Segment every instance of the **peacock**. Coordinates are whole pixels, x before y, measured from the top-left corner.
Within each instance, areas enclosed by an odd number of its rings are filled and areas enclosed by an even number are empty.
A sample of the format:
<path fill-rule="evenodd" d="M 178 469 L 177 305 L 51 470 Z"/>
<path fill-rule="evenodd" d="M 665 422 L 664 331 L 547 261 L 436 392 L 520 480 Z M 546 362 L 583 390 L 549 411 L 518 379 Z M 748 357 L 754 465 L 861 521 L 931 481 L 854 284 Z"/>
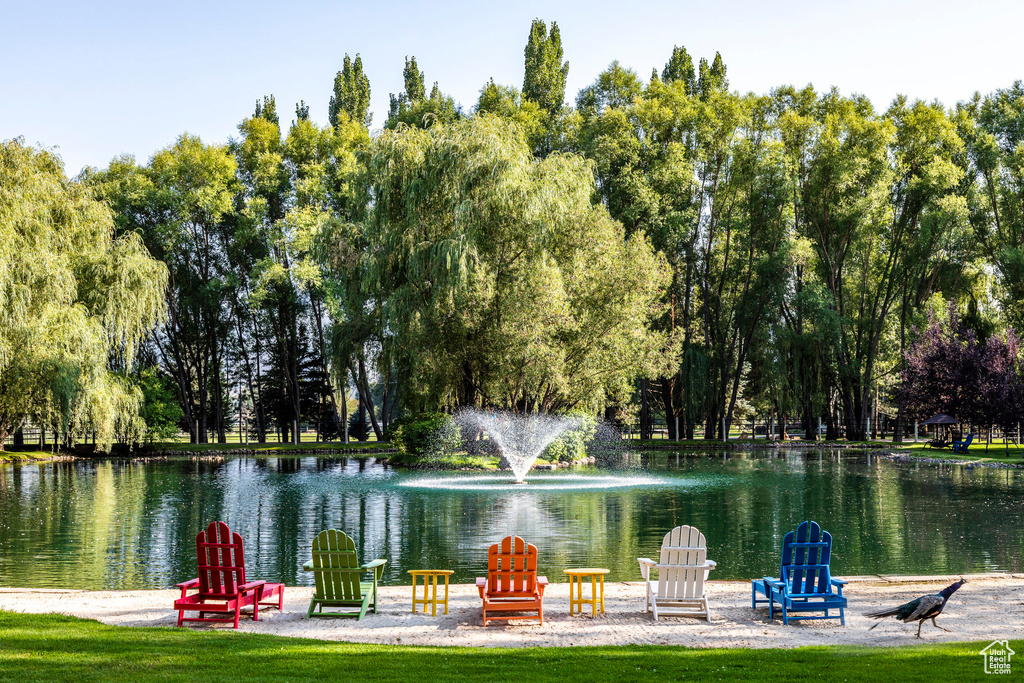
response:
<path fill-rule="evenodd" d="M 917 598 L 894 609 L 874 611 L 865 613 L 864 616 L 878 619 L 893 616 L 904 623 L 910 623 L 916 620 L 919 621 L 917 637 L 920 638 L 921 627 L 926 620 L 930 619 L 934 626 L 948 632 L 952 631 L 936 624 L 935 618 L 941 614 L 947 601 L 966 581 L 962 576 L 959 581 L 952 584 L 938 593 Z M 870 627 L 869 631 L 880 624 L 876 623 Z"/>

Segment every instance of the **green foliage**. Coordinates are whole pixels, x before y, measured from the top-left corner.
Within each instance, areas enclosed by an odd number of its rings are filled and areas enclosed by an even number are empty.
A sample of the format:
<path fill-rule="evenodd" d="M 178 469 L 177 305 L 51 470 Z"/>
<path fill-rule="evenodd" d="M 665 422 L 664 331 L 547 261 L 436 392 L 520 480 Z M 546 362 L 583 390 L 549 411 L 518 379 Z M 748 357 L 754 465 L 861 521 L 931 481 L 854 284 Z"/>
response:
<path fill-rule="evenodd" d="M 598 422 L 594 414 L 579 410 L 567 411 L 563 416 L 574 420 L 577 424 L 571 429 L 567 430 L 557 437 L 544 451 L 542 457 L 550 461 L 567 462 L 579 461 L 587 456 L 587 445 L 595 438 Z"/>
<path fill-rule="evenodd" d="M 398 450 L 404 462 L 413 462 L 420 457 L 433 458 L 449 455 L 461 447 L 461 437 L 459 429 L 452 416 L 444 413 L 423 413 L 413 417 L 397 420 L 392 425 L 390 440 Z"/>
<path fill-rule="evenodd" d="M 145 440 L 150 443 L 169 439 L 178 433 L 183 415 L 176 388 L 172 380 L 161 373 L 157 367 L 144 368 L 139 374 L 138 382 L 142 395 L 142 403 L 140 413 L 145 425 Z"/>
<path fill-rule="evenodd" d="M 436 81 L 428 98 L 425 89 L 425 75 L 418 69 L 415 57 L 406 58 L 404 71 L 405 90 L 398 95 L 392 94 L 389 115 L 384 127 L 394 129 L 400 124 L 415 127 L 427 128 L 436 123 L 451 123 L 462 116 L 461 108 L 457 106 L 453 98 L 442 93 Z"/>
<path fill-rule="evenodd" d="M 116 237 L 109 208 L 94 199 L 92 189 L 82 182 L 67 180 L 58 158 L 49 152 L 25 146 L 19 139 L 0 143 L 0 442 L 28 419 L 57 431 L 65 438 L 92 430 L 102 448 L 107 450 L 119 425 L 138 422 L 138 394 L 107 366 L 113 358 L 123 367 L 130 366 L 145 336 L 165 315 L 164 292 L 167 281 L 167 267 L 150 257 L 136 233 Z"/>
<path fill-rule="evenodd" d="M 379 304 L 379 328 L 391 340 L 384 343 L 388 363 L 404 369 L 406 398 L 414 405 L 490 405 L 548 411 L 583 405 L 596 407 L 627 392 L 631 377 L 655 358 L 664 341 L 646 326 L 665 282 L 664 264 L 641 234 L 628 238 L 602 207 L 592 203 L 593 181 L 591 166 L 579 157 L 564 154 L 537 161 L 517 128 L 494 116 L 482 115 L 454 125 L 386 132 L 374 140 L 367 162 L 367 195 L 375 197 L 359 230 L 367 242 L 361 267 L 363 291 L 376 293 Z"/>
<path fill-rule="evenodd" d="M 563 52 L 557 22 L 553 22 L 549 33 L 544 22 L 536 18 L 532 23 L 527 45 L 524 51 L 525 61 L 523 92 L 523 99 L 535 103 L 551 116 L 560 113 L 564 105 L 566 80 L 569 68 L 568 61 L 562 62 Z"/>
<path fill-rule="evenodd" d="M 635 72 L 631 69 L 623 68 L 617 60 L 612 62 L 606 70 L 600 74 L 596 82 L 580 91 L 576 101 L 577 108 L 586 115 L 600 114 L 606 107 L 615 108 L 622 108 L 632 104 L 633 100 L 641 95 L 643 91 L 643 85 Z"/>
<path fill-rule="evenodd" d="M 341 112 L 346 113 L 348 121 L 354 121 L 368 127 L 371 123 L 373 115 L 369 113 L 370 95 L 371 91 L 368 77 L 364 74 L 361 56 L 357 53 L 355 60 L 351 60 L 347 53 L 344 58 L 343 69 L 337 73 L 334 82 L 333 93 L 329 102 L 328 115 L 330 124 L 333 128 L 339 125 Z M 413 57 L 413 67 L 415 62 Z"/>
<path fill-rule="evenodd" d="M 685 85 L 686 94 L 693 95 L 696 91 L 696 73 L 694 67 L 693 60 L 684 47 L 675 45 L 672 55 L 662 71 L 661 79 L 664 83 L 669 84 L 680 81 Z"/>

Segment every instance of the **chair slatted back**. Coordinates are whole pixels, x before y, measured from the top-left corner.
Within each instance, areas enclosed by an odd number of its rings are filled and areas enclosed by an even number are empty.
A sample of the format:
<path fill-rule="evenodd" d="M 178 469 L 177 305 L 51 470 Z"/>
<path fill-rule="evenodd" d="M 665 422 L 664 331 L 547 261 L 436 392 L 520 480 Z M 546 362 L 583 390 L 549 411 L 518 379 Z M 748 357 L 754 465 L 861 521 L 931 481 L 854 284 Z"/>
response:
<path fill-rule="evenodd" d="M 312 555 L 315 585 L 316 587 L 315 598 L 328 600 L 362 600 L 359 564 L 354 541 L 343 532 L 330 529 L 321 532 L 314 538 L 312 546 Z"/>
<path fill-rule="evenodd" d="M 246 584 L 242 538 L 238 533 L 232 532 L 224 522 L 211 522 L 206 530 L 200 532 L 196 538 L 197 559 L 201 594 L 217 596 L 227 596 L 236 594 L 239 586 Z"/>
<path fill-rule="evenodd" d="M 800 524 L 795 532 L 791 531 L 784 536 L 780 580 L 789 585 L 790 593 L 794 595 L 822 595 L 831 593 L 830 569 L 829 567 L 832 541 L 830 533 L 822 530 L 818 524 L 812 521 L 805 521 Z"/>
<path fill-rule="evenodd" d="M 534 545 L 526 543 L 520 536 L 510 536 L 505 538 L 498 544 L 492 545 L 489 550 L 488 567 L 488 593 L 492 595 L 508 594 L 514 597 L 518 594 L 533 595 L 536 587 L 537 567 L 537 550 Z"/>
<path fill-rule="evenodd" d="M 663 537 L 658 572 L 658 597 L 686 599 L 699 598 L 703 595 L 706 570 L 705 565 L 707 552 L 705 536 L 695 527 L 685 525 L 674 528 Z"/>

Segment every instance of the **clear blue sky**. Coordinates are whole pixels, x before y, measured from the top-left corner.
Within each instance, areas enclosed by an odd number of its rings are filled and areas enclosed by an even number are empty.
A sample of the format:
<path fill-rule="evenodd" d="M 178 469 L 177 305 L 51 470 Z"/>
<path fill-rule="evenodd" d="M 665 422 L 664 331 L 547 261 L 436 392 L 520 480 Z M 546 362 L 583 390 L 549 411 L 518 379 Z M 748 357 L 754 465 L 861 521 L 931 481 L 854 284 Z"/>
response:
<path fill-rule="evenodd" d="M 345 53 L 361 53 L 372 87 L 373 128 L 380 127 L 386 117 L 389 93 L 402 90 L 403 57 L 413 54 L 428 78 L 469 110 L 487 79 L 522 87 L 523 51 L 532 18 L 558 22 L 569 67 L 567 101 L 615 58 L 647 79 L 652 67 L 662 68 L 674 45 L 684 45 L 694 57 L 724 55 L 732 90 L 765 92 L 782 83 L 867 94 L 883 110 L 897 93 L 952 105 L 979 90 L 985 93 L 1024 77 L 1024 47 L 1018 38 L 1024 22 L 1024 3 L 998 0 L 949 1 L 864 0 L 860 2 L 794 1 L 556 2 L 288 2 L 185 0 L 175 2 L 2 0 L 3 38 L 0 42 L 0 140 L 21 136 L 29 143 L 58 148 L 71 175 L 87 165 L 102 167 L 120 152 L 134 154 L 141 163 L 187 130 L 209 142 L 225 142 L 263 94 L 275 94 L 283 121 L 292 120 L 295 102 L 304 98 L 315 121 L 324 122 L 333 79 Z"/>

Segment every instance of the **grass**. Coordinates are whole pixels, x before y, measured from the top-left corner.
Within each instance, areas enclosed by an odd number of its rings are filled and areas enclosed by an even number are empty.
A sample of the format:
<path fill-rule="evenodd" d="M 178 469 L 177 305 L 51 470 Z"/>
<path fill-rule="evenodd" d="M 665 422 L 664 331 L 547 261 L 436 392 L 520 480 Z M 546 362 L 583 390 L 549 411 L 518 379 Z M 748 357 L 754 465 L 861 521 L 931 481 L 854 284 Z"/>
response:
<path fill-rule="evenodd" d="M 290 451 L 345 450 L 386 449 L 393 447 L 387 442 L 368 441 L 370 442 L 351 442 L 347 444 L 332 442 L 309 442 L 297 444 L 283 443 L 257 443 L 241 444 L 237 442 L 221 444 L 217 443 L 197 444 L 172 442 L 158 443 L 148 446 L 144 450 L 149 451 L 191 453 L 215 453 L 221 451 L 231 451 L 243 449 L 277 453 Z"/>
<path fill-rule="evenodd" d="M 193 631 L 185 629 L 115 627 L 63 615 L 35 615 L 0 612 L 0 680 L 88 683 L 94 681 L 143 683 L 281 681 L 481 681 L 506 680 L 535 682 L 676 680 L 723 681 L 922 681 L 983 679 L 981 650 L 987 643 L 914 644 L 889 648 L 832 646 L 791 649 L 728 649 L 700 650 L 666 646 L 618 646 L 566 648 L 455 648 L 349 644 L 224 631 Z M 1022 645 L 1010 644 L 1018 653 Z"/>
<path fill-rule="evenodd" d="M 46 450 L 18 450 L 14 451 L 10 450 L 6 450 L 0 453 L 0 463 L 5 462 L 26 462 L 48 460 L 56 455 Z"/>

